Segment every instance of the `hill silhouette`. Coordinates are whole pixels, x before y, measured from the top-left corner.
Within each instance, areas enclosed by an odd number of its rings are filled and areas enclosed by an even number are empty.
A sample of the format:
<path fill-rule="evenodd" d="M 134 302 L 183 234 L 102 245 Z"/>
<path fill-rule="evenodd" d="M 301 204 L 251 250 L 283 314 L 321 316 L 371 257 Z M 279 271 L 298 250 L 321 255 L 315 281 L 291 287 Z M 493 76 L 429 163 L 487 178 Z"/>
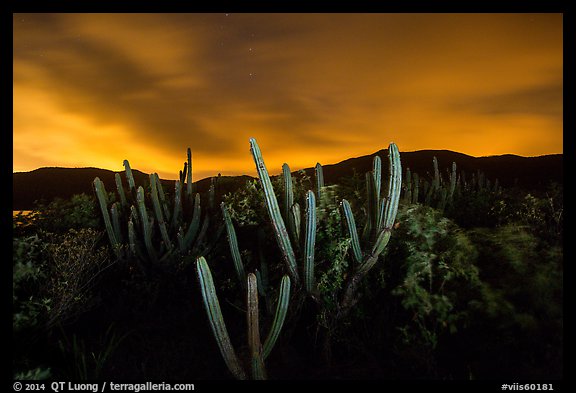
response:
<path fill-rule="evenodd" d="M 440 172 L 444 174 L 451 168 L 452 162 L 456 162 L 459 172 L 464 171 L 468 177 L 477 171 L 482 171 L 488 179 L 494 180 L 497 178 L 502 186 L 516 186 L 530 190 L 542 190 L 551 182 L 563 183 L 563 167 L 562 154 L 549 155 L 534 157 L 524 157 L 513 155 L 507 155 L 484 157 L 474 157 L 447 150 L 422 150 L 413 152 L 401 152 L 401 158 L 403 169 L 407 168 L 425 178 L 429 177 L 433 170 L 432 158 L 437 156 Z M 66 199 L 79 193 L 93 194 L 92 183 L 95 177 L 100 177 L 108 191 L 115 190 L 115 171 L 96 168 L 68 168 L 48 167 L 26 172 L 17 172 L 13 174 L 13 210 L 32 210 L 36 201 L 49 202 L 58 197 Z M 383 160 L 384 171 L 387 167 L 387 148 L 369 155 L 345 160 L 336 164 L 322 164 L 326 184 L 338 183 L 340 178 L 352 176 L 355 172 L 362 176 L 371 169 L 373 157 L 378 154 Z M 219 192 L 224 193 L 235 190 L 253 177 L 244 176 L 220 176 Z M 148 184 L 149 175 L 132 168 L 136 186 Z M 210 185 L 210 177 L 195 182 L 197 192 L 206 192 Z M 160 180 L 167 191 L 174 188 L 174 180 Z M 314 168 L 305 168 L 306 173 L 313 176 Z M 124 171 L 120 171 L 123 183 L 127 184 Z"/>

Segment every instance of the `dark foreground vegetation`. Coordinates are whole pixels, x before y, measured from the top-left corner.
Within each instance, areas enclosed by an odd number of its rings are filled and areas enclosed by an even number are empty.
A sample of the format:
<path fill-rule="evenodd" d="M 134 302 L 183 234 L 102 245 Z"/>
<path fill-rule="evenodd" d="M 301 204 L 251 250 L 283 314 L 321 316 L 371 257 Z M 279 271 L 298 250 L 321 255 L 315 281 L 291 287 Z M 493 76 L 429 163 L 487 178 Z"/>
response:
<path fill-rule="evenodd" d="M 428 173 L 412 173 L 395 160 L 393 144 L 385 158 L 375 160 L 371 172 L 341 178 L 333 184 L 325 184 L 320 164 L 312 175 L 303 171 L 291 173 L 286 164 L 282 175 L 269 179 L 255 140 L 251 145 L 260 180 L 249 180 L 234 192 L 221 193 L 223 179 L 214 178 L 208 191 L 196 193 L 187 162 L 174 189 L 166 189 L 153 173 L 144 188 L 131 184 L 128 162 L 126 176 L 112 193 L 95 179 L 95 192 L 37 205 L 32 214 L 13 217 L 13 374 L 15 379 L 92 379 L 181 380 L 251 378 L 285 379 L 542 380 L 563 378 L 563 215 L 562 184 L 552 183 L 539 190 L 502 186 L 480 173 L 462 173 L 456 166 L 442 174 L 435 159 Z"/>

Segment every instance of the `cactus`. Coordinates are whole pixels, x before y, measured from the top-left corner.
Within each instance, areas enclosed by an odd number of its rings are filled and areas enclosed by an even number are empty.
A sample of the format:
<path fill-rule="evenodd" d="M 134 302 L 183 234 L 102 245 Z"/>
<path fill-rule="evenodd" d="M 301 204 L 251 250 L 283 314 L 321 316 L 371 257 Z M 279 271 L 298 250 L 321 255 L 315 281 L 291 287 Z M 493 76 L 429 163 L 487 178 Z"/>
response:
<path fill-rule="evenodd" d="M 240 364 L 233 347 L 227 330 L 224 322 L 210 269 L 204 257 L 197 258 L 197 269 L 204 306 L 207 313 L 209 322 L 221 353 L 228 368 L 235 377 L 242 380 L 246 379 L 246 375 Z"/>
<path fill-rule="evenodd" d="M 234 227 L 229 213 L 224 202 L 221 202 L 221 208 L 225 223 L 228 239 L 229 244 L 236 272 L 243 288 L 246 280 L 246 276 L 241 258 L 240 253 L 238 246 L 237 239 Z"/>
<path fill-rule="evenodd" d="M 191 149 L 187 147 L 187 168 L 188 168 L 186 177 L 187 181 L 187 196 L 190 201 L 192 200 L 193 196 L 192 174 L 192 166 L 191 153 Z"/>
<path fill-rule="evenodd" d="M 97 197 L 99 201 L 99 205 L 102 213 L 105 226 L 108 237 L 114 251 L 117 257 L 120 258 L 122 257 L 121 248 L 121 244 L 113 228 L 112 224 L 108 210 L 107 204 L 107 196 L 104 184 L 97 176 L 93 183 Z"/>
<path fill-rule="evenodd" d="M 321 200 L 321 189 L 325 186 L 324 182 L 323 169 L 320 163 L 317 163 L 315 167 L 316 185 L 318 199 Z"/>
<path fill-rule="evenodd" d="M 387 197 L 381 201 L 379 195 L 375 194 L 377 178 L 373 176 L 366 176 L 369 184 L 373 178 L 372 184 L 368 188 L 373 196 L 372 205 L 367 211 L 372 217 L 368 219 L 375 224 L 372 230 L 370 251 L 362 252 L 357 236 L 354 218 L 348 201 L 343 200 L 342 205 L 351 240 L 353 255 L 358 265 L 348 280 L 340 306 L 338 317 L 344 316 L 357 301 L 357 289 L 362 279 L 371 269 L 377 261 L 379 256 L 384 250 L 389 241 L 396 216 L 401 192 L 402 180 L 402 173 L 399 150 L 395 144 L 391 143 L 388 150 L 389 156 L 389 174 Z M 378 206 L 377 211 L 373 206 Z M 381 219 L 377 216 L 381 214 Z"/>
<path fill-rule="evenodd" d="M 300 282 L 297 270 L 296 259 L 293 248 L 288 235 L 286 227 L 282 218 L 275 194 L 259 147 L 255 139 L 250 139 L 251 152 L 254 159 L 261 184 L 264 192 L 268 213 L 271 220 L 279 247 L 291 278 L 297 284 Z"/>
<path fill-rule="evenodd" d="M 263 361 L 269 356 L 280 334 L 287 312 L 290 294 L 290 278 L 285 274 L 282 279 L 275 316 L 269 333 L 263 346 L 261 343 L 259 325 L 258 288 L 258 279 L 254 273 L 248 273 L 247 278 L 247 332 L 249 353 L 250 357 L 249 361 L 252 379 L 266 379 L 266 372 Z M 238 379 L 247 379 L 247 374 L 242 367 L 231 343 L 221 311 L 210 269 L 204 257 L 198 257 L 196 265 L 205 309 L 207 313 L 210 325 L 220 351 L 229 370 Z"/>
<path fill-rule="evenodd" d="M 129 191 L 134 197 L 136 193 L 136 188 L 134 179 L 129 162 L 127 161 L 129 160 L 124 160 L 123 164 L 125 168 L 127 181 L 128 181 L 129 189 Z"/>
<path fill-rule="evenodd" d="M 146 201 L 147 191 L 141 186 L 137 188 L 128 159 L 123 162 L 125 168 L 129 191 L 125 194 L 120 175 L 115 173 L 116 189 L 120 202 L 112 205 L 109 212 L 109 204 L 103 184 L 97 177 L 94 181 L 94 186 L 110 242 L 118 258 L 135 257 L 141 261 L 164 264 L 176 261 L 173 257 L 177 256 L 181 258 L 199 254 L 209 228 L 209 215 L 201 216 L 200 194 L 187 195 L 193 190 L 191 183 L 191 152 L 188 148 L 188 162 L 184 163 L 184 170 L 180 172 L 180 180 L 175 180 L 173 203 L 166 195 L 157 172 L 149 175 L 149 202 Z M 214 244 L 224 229 L 222 224 L 209 244 Z M 210 203 L 214 203 L 214 192 L 212 190 Z M 188 181 L 184 195 L 184 178 Z"/>
<path fill-rule="evenodd" d="M 115 182 L 117 187 L 117 191 L 120 196 L 121 204 L 123 209 L 127 209 L 128 208 L 128 204 L 127 200 L 122 183 L 121 177 L 119 173 L 115 173 Z"/>
<path fill-rule="evenodd" d="M 306 202 L 306 212 L 304 254 L 304 276 L 305 288 L 308 293 L 312 293 L 314 288 L 314 252 L 316 233 L 316 205 L 314 193 L 310 189 L 307 193 Z"/>
<path fill-rule="evenodd" d="M 254 158 L 259 176 L 266 198 L 266 205 L 275 230 L 277 240 L 284 257 L 291 278 L 298 286 L 300 283 L 296 263 L 295 249 L 300 251 L 298 244 L 300 240 L 301 216 L 300 204 L 292 203 L 290 210 L 289 221 L 293 222 L 294 233 L 292 237 L 293 245 L 288 235 L 278 208 L 274 192 L 258 145 L 255 139 L 251 137 L 250 141 L 252 154 Z M 303 250 L 299 253 L 303 261 L 304 287 L 307 293 L 315 299 L 316 289 L 314 278 L 314 252 L 316 236 L 316 195 L 309 189 L 306 195 L 306 200 Z M 283 171 L 285 186 L 285 200 L 287 204 L 292 201 L 293 195 L 288 164 L 283 164 Z M 321 164 L 317 163 L 316 167 L 317 189 L 319 195 L 324 184 Z M 286 204 L 285 211 L 289 210 Z"/>
<path fill-rule="evenodd" d="M 288 164 L 284 163 L 282 167 L 283 178 L 284 184 L 284 219 L 287 223 L 288 229 L 294 243 L 298 245 L 298 235 L 296 232 L 295 224 L 295 220 L 291 213 L 294 203 L 294 199 L 293 186 L 291 174 Z"/>

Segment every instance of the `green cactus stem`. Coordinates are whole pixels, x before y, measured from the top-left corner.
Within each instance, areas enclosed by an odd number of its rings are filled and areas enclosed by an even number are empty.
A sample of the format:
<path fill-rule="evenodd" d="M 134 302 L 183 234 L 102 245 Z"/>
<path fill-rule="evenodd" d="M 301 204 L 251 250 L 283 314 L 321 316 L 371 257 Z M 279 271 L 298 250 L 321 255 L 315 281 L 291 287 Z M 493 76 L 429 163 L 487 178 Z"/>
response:
<path fill-rule="evenodd" d="M 192 165 L 191 150 L 188 146 L 187 151 L 187 165 L 188 169 L 187 174 L 187 195 L 190 202 L 191 202 L 193 197 L 192 178 Z"/>
<path fill-rule="evenodd" d="M 377 197 L 379 199 L 381 188 L 381 160 L 379 156 L 375 156 L 373 160 L 373 167 L 372 174 L 374 178 L 374 184 Z"/>
<path fill-rule="evenodd" d="M 121 205 L 123 209 L 128 209 L 128 204 L 127 200 L 122 183 L 121 177 L 119 173 L 115 173 L 115 182 L 117 187 L 117 191 L 120 197 Z"/>
<path fill-rule="evenodd" d="M 240 364 L 233 347 L 224 322 L 210 269 L 204 257 L 199 257 L 196 262 L 196 266 L 200 284 L 204 306 L 207 313 L 209 322 L 213 333 L 216 339 L 217 344 L 228 368 L 235 377 L 242 380 L 246 379 L 246 375 Z"/>
<path fill-rule="evenodd" d="M 295 283 L 299 283 L 299 276 L 297 270 L 296 260 L 295 256 L 286 227 L 282 218 L 275 194 L 259 147 L 255 139 L 251 137 L 250 142 L 251 150 L 262 187 L 264 191 L 268 213 L 272 222 L 277 241 L 290 275 L 292 279 Z"/>
<path fill-rule="evenodd" d="M 317 192 L 318 199 L 321 200 L 321 189 L 325 186 L 324 182 L 323 169 L 321 164 L 317 163 L 315 167 L 316 184 Z"/>
<path fill-rule="evenodd" d="M 110 242 L 117 257 L 121 258 L 120 247 L 120 242 L 116 235 L 112 225 L 107 205 L 108 205 L 107 196 L 104 184 L 97 176 L 93 182 L 93 183 L 103 218 L 107 234 L 109 238 Z"/>
<path fill-rule="evenodd" d="M 274 319 L 269 333 L 263 345 L 262 356 L 264 360 L 269 356 L 278 338 L 286 316 L 290 297 L 290 276 L 284 275 L 282 279 Z"/>
<path fill-rule="evenodd" d="M 312 293 L 314 286 L 314 251 L 316 235 L 316 205 L 314 193 L 310 189 L 307 193 L 306 202 L 306 214 L 304 248 L 304 274 L 305 288 L 308 293 Z"/>
<path fill-rule="evenodd" d="M 284 184 L 284 220 L 286 221 L 289 232 L 295 244 L 299 243 L 298 242 L 298 237 L 296 233 L 294 220 L 291 214 L 291 210 L 294 203 L 293 184 L 290 169 L 288 164 L 284 163 L 282 167 L 283 178 Z"/>
<path fill-rule="evenodd" d="M 368 273 L 378 260 L 379 255 L 383 252 L 390 238 L 392 229 L 396 216 L 401 192 L 402 178 L 402 171 L 399 150 L 395 144 L 391 143 L 388 150 L 389 156 L 389 170 L 388 193 L 385 202 L 383 226 L 378 232 L 374 242 L 370 253 L 363 256 L 362 263 L 347 282 L 346 288 L 340 306 L 338 317 L 346 315 L 350 309 L 358 300 L 357 291 L 359 285 L 364 276 Z M 349 226 L 352 221 L 347 219 Z M 345 207 L 345 216 L 349 216 L 346 213 Z"/>
<path fill-rule="evenodd" d="M 123 160 L 123 164 L 125 168 L 126 176 L 129 187 L 129 191 L 134 197 L 136 193 L 136 188 L 134 179 L 130 165 L 128 160 Z"/>
<path fill-rule="evenodd" d="M 342 204 L 343 210 L 347 225 L 351 241 L 352 250 L 353 252 L 352 254 L 355 260 L 359 264 L 361 264 L 363 258 L 359 240 L 356 227 L 354 216 L 349 203 L 346 199 L 342 199 Z"/>
<path fill-rule="evenodd" d="M 144 242 L 147 252 L 149 256 L 153 261 L 157 261 L 158 257 L 152 243 L 152 225 L 149 219 L 144 199 L 144 191 L 142 187 L 143 186 L 139 186 L 137 192 L 137 200 L 138 210 L 140 214 L 140 218 L 142 226 L 144 238 Z"/>
<path fill-rule="evenodd" d="M 256 380 L 261 380 L 266 379 L 266 374 L 263 361 L 262 352 L 262 348 L 260 339 L 259 324 L 259 311 L 258 298 L 257 279 L 254 273 L 249 273 L 247 277 L 247 315 L 248 337 L 248 346 L 250 351 L 252 370 L 252 378 Z"/>
<path fill-rule="evenodd" d="M 236 273 L 241 284 L 243 288 L 246 281 L 246 275 L 242 261 L 239 249 L 236 235 L 235 231 L 230 215 L 226 206 L 224 202 L 221 202 L 221 208 L 226 228 L 228 241 Z"/>
<path fill-rule="evenodd" d="M 172 246 L 166 225 L 160 200 L 159 193 L 158 189 L 161 188 L 158 177 L 154 174 L 150 174 L 151 197 L 153 204 L 153 209 L 155 214 L 156 220 L 159 226 L 162 238 L 165 246 L 167 250 L 171 250 Z"/>
<path fill-rule="evenodd" d="M 119 209 L 119 205 L 118 202 L 114 202 L 111 207 L 111 211 L 112 225 L 115 235 L 115 236 L 119 243 L 123 243 L 123 238 L 120 223 Z"/>

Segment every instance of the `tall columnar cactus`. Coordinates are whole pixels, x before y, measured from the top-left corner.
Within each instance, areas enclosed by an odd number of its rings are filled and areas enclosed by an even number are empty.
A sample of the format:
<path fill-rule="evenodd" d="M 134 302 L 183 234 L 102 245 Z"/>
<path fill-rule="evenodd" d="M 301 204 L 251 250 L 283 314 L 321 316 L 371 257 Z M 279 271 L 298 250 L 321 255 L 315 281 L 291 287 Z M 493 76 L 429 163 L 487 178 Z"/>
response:
<path fill-rule="evenodd" d="M 318 162 L 315 167 L 316 184 L 317 194 L 319 201 L 321 198 L 321 191 L 325 184 L 324 183 L 324 178 L 322 165 Z"/>
<path fill-rule="evenodd" d="M 296 245 L 298 242 L 298 235 L 296 231 L 295 224 L 295 219 L 292 214 L 292 209 L 294 205 L 294 198 L 293 185 L 291 173 L 288 163 L 284 163 L 282 167 L 282 172 L 284 187 L 284 196 L 283 217 L 287 225 L 289 233 L 292 238 L 292 240 Z"/>
<path fill-rule="evenodd" d="M 300 281 L 297 266 L 295 254 L 284 221 L 282 217 L 269 175 L 266 167 L 259 147 L 255 139 L 250 139 L 251 152 L 254 159 L 261 184 L 264 191 L 266 204 L 269 216 L 271 220 L 279 247 L 291 278 L 298 285 Z"/>
<path fill-rule="evenodd" d="M 165 266 L 175 256 L 186 257 L 199 254 L 208 229 L 209 219 L 208 214 L 201 218 L 200 194 L 190 195 L 193 189 L 191 183 L 191 152 L 188 148 L 188 161 L 184 165 L 184 170 L 180 172 L 180 180 L 175 180 L 173 203 L 166 195 L 158 174 L 154 173 L 149 175 L 149 188 L 137 187 L 128 160 L 124 160 L 124 164 L 129 193 L 125 193 L 120 174 L 115 174 L 116 189 L 119 196 L 119 202 L 110 207 L 103 184 L 97 177 L 93 182 L 110 242 L 118 258 L 134 257 L 145 262 L 160 263 Z M 184 197 L 184 179 L 188 180 Z"/>
<path fill-rule="evenodd" d="M 221 202 L 221 208 L 225 223 L 229 245 L 236 273 L 241 283 L 242 287 L 244 287 L 246 280 L 246 276 L 239 249 L 236 234 L 230 215 L 226 206 L 224 202 Z"/>
<path fill-rule="evenodd" d="M 298 245 L 301 235 L 301 211 L 299 203 L 293 203 L 290 209 L 289 221 L 293 222 L 294 233 L 291 238 L 288 234 L 276 200 L 275 194 L 259 147 L 255 139 L 251 137 L 250 141 L 251 149 L 265 197 L 266 206 L 273 226 L 277 241 L 288 269 L 290 276 L 296 285 L 300 285 L 300 276 L 297 269 L 296 256 L 295 250 L 300 250 L 299 255 L 303 262 L 304 286 L 305 290 L 314 297 L 316 292 L 314 273 L 314 252 L 316 237 L 316 197 L 311 190 L 307 191 L 304 224 L 304 243 L 302 251 Z M 318 163 L 316 167 L 317 189 L 321 191 L 323 184 L 322 167 Z M 291 187 L 291 182 L 287 182 L 289 169 L 287 163 L 283 172 L 286 190 Z M 289 202 L 293 193 L 289 189 L 284 199 Z M 284 212 L 288 211 L 287 203 L 284 207 Z"/>
<path fill-rule="evenodd" d="M 375 193 L 376 189 L 376 184 L 379 180 L 377 165 L 375 165 L 372 174 L 366 179 L 373 179 L 372 185 L 368 184 L 369 190 L 369 197 L 373 193 L 372 202 L 373 206 L 367 211 L 373 216 L 368 219 L 373 223 L 371 239 L 364 252 L 359 241 L 355 222 L 350 205 L 346 199 L 341 202 L 350 237 L 354 259 L 356 263 L 354 271 L 349 277 L 340 306 L 339 316 L 344 316 L 357 301 L 357 290 L 361 281 L 376 263 L 379 256 L 384 250 L 389 241 L 396 216 L 401 192 L 402 180 L 402 173 L 399 150 L 395 144 L 391 143 L 388 150 L 389 156 L 389 177 L 387 195 L 386 199 L 381 199 L 379 195 Z M 378 209 L 373 208 L 378 205 Z"/>
<path fill-rule="evenodd" d="M 316 205 L 315 196 L 313 192 L 309 190 L 306 197 L 306 217 L 305 228 L 304 251 L 304 279 L 306 291 L 311 294 L 314 290 L 314 251 L 316 235 Z"/>
<path fill-rule="evenodd" d="M 108 209 L 108 204 L 106 191 L 103 182 L 97 177 L 96 177 L 93 184 L 99 201 L 99 205 L 102 213 L 105 226 L 108 237 L 111 245 L 117 257 L 120 258 L 122 257 L 122 253 L 120 240 L 118 238 L 118 234 L 114 230 Z"/>
<path fill-rule="evenodd" d="M 248 364 L 253 379 L 266 379 L 266 373 L 264 362 L 271 352 L 280 334 L 288 309 L 290 294 L 290 279 L 287 275 L 283 275 L 279 293 L 276 310 L 270 331 L 263 345 L 260 340 L 258 294 L 258 281 L 255 274 L 249 273 L 247 277 L 247 331 L 249 354 Z M 218 346 L 226 364 L 231 373 L 238 379 L 247 379 L 247 374 L 235 352 L 228 334 L 219 303 L 210 269 L 204 257 L 198 257 L 196 265 L 205 309 L 207 313 L 209 322 Z"/>

